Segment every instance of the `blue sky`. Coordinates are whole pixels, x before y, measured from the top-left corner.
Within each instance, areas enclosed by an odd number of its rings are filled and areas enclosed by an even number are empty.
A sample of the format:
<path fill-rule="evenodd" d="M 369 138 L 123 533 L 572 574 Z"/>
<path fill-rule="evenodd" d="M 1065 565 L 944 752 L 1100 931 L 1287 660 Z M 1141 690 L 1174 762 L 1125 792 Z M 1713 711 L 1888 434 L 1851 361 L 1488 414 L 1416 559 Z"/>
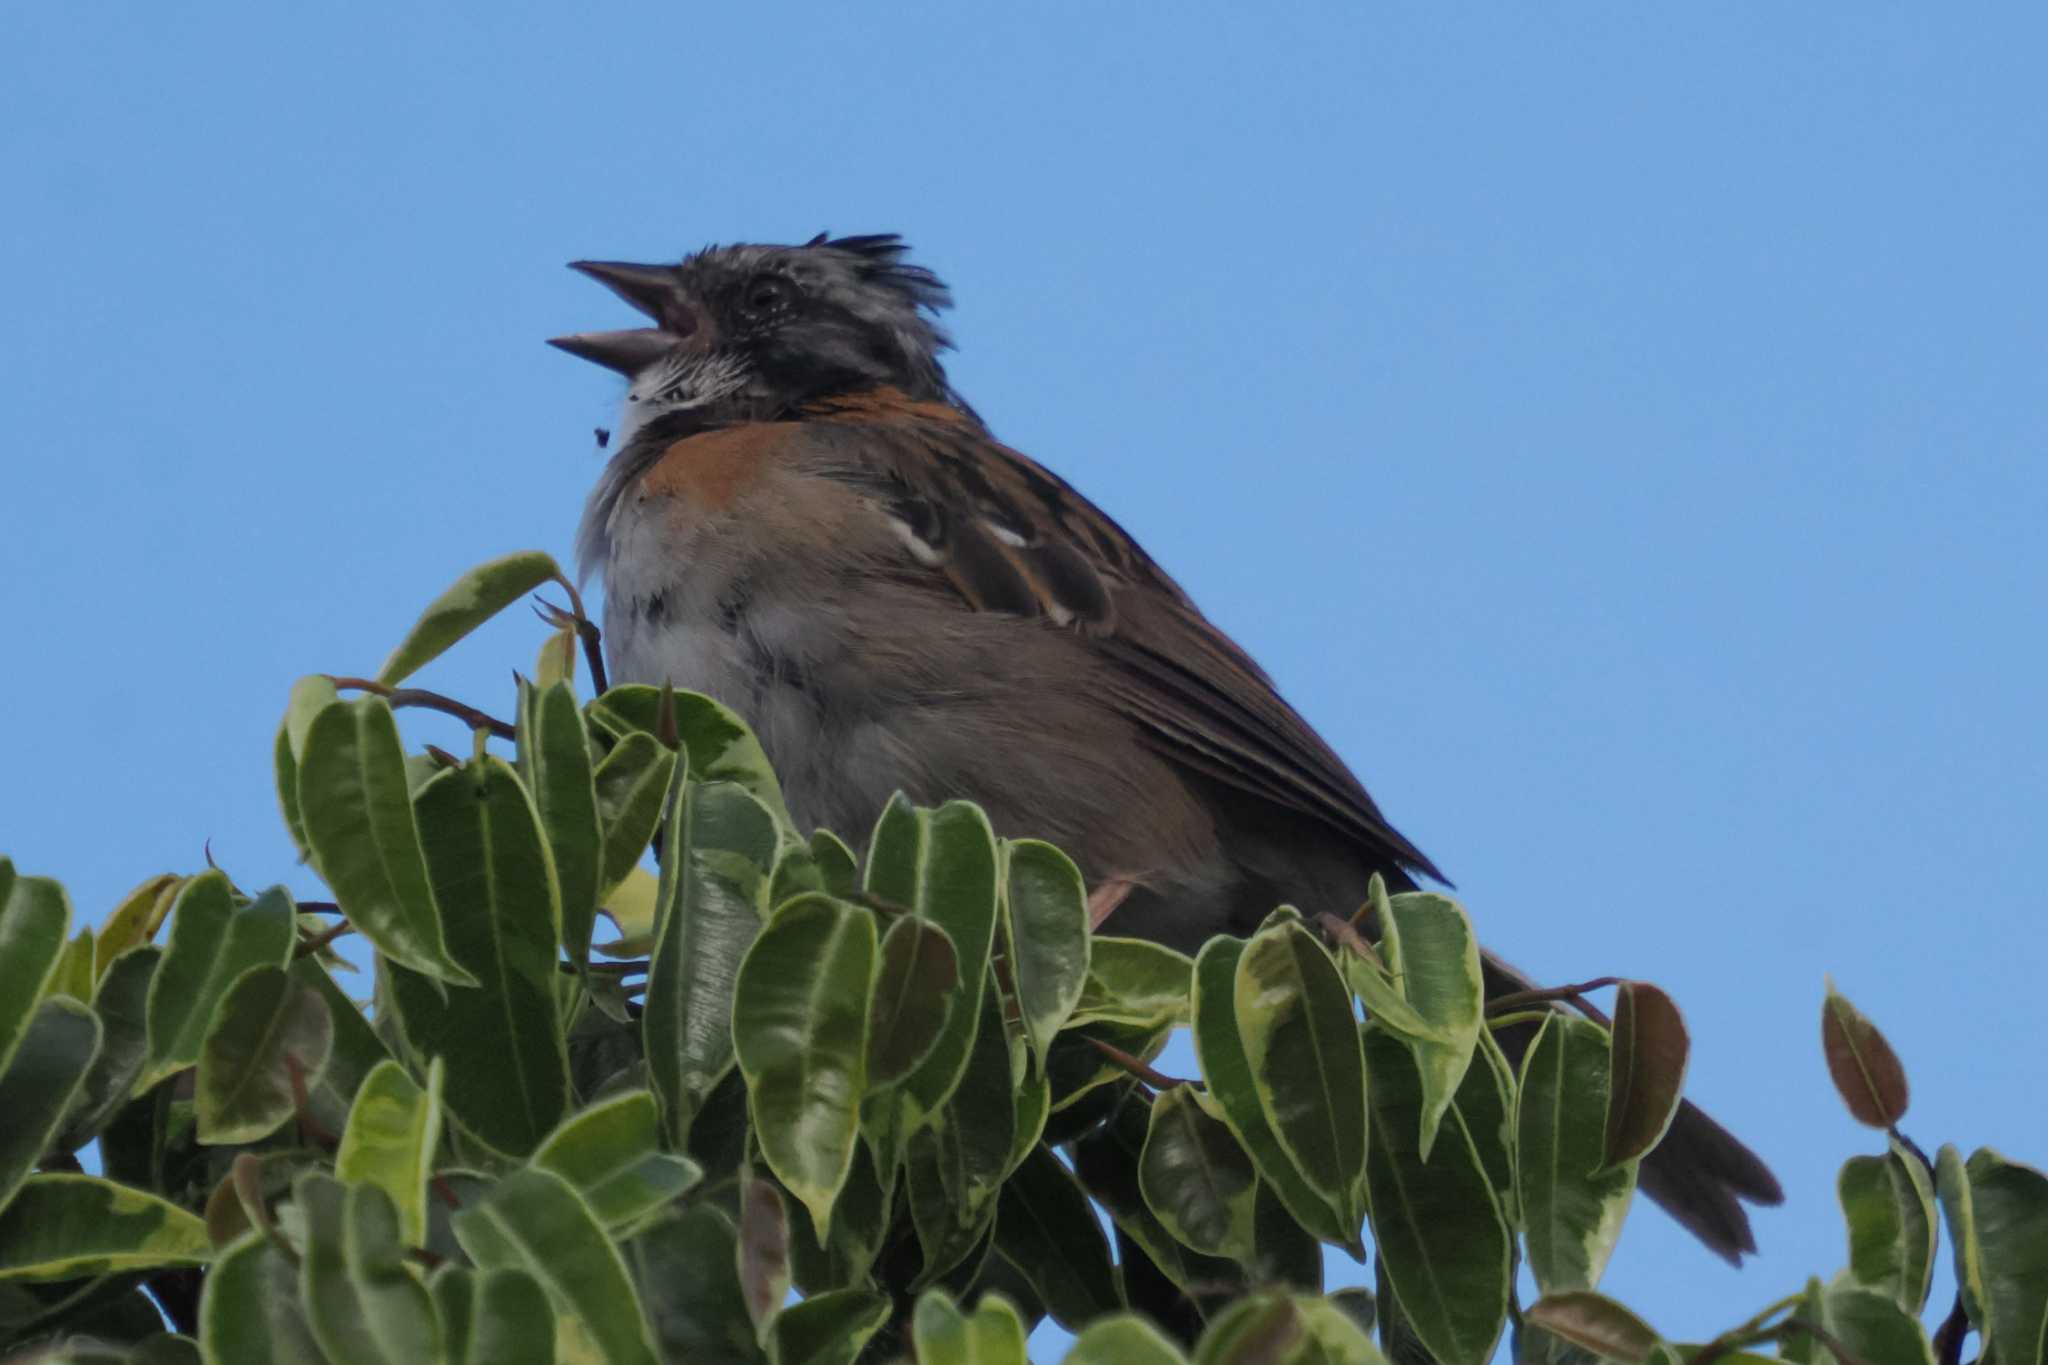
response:
<path fill-rule="evenodd" d="M 1354 764 L 1398 824 L 1452 875 L 1490 942 L 1542 978 L 1634 974 L 1671 989 L 1692 1022 L 1693 1092 L 1776 1164 L 1792 1202 L 1758 1221 L 1764 1255 L 1738 1275 L 1640 1207 L 1606 1283 L 1673 1336 L 1702 1336 L 1844 1260 L 1833 1171 L 1872 1143 L 1831 1096 L 1816 1041 L 1823 972 L 1890 1030 L 1914 1081 L 1913 1136 L 2048 1158 L 2036 1021 L 2048 748 L 2043 621 L 2048 569 L 2048 106 L 2040 99 L 2041 9 L 1864 3 L 1797 6 L 923 6 L 563 7 L 10 6 L 0 18 L 0 256 L 11 323 L 0 336 L 0 421 L 10 488 L 0 567 L 12 603 L 0 685 L 0 844 L 25 870 L 62 876 L 89 917 L 150 873 L 198 865 L 203 839 L 241 882 L 312 886 L 291 860 L 270 792 L 269 742 L 292 677 L 373 669 L 422 603 L 465 565 L 522 546 L 566 554 L 618 387 L 541 339 L 623 322 L 622 307 L 561 267 L 574 256 L 667 259 L 707 242 L 895 229 L 957 290 L 955 380 L 1003 437 L 1058 469 L 1136 532 Z M 433 669 L 427 681 L 503 712 L 511 667 L 528 668 L 539 627 L 509 622 Z"/>

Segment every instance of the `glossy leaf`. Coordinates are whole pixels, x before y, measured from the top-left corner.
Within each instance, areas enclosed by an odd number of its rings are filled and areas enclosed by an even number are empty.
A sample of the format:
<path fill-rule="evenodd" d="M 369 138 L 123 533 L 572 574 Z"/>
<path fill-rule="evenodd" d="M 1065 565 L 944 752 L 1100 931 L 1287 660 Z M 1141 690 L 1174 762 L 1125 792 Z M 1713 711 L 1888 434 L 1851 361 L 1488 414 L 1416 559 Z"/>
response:
<path fill-rule="evenodd" d="M 159 1267 L 203 1264 L 212 1252 L 201 1218 L 153 1194 L 95 1176 L 76 1174 L 37 1174 L 23 1182 L 0 1216 L 0 1280 L 59 1281 Z"/>
<path fill-rule="evenodd" d="M 398 1211 L 384 1191 L 375 1185 L 348 1186 L 318 1173 L 307 1173 L 294 1184 L 295 1202 L 305 1227 L 299 1288 L 314 1336 L 330 1359 L 364 1365 L 406 1365 L 440 1356 L 440 1325 L 427 1289 L 404 1266 Z"/>
<path fill-rule="evenodd" d="M 863 1289 L 851 1288 L 816 1294 L 781 1310 L 770 1324 L 766 1344 L 770 1365 L 852 1365 L 867 1343 L 889 1318 L 890 1304 L 886 1296 Z"/>
<path fill-rule="evenodd" d="M 94 929 L 82 926 L 61 952 L 44 986 L 44 998 L 62 995 L 82 1004 L 89 1003 L 93 993 L 96 938 Z"/>
<path fill-rule="evenodd" d="M 324 1068 L 332 1045 L 333 1025 L 324 998 L 314 989 L 288 976 L 280 966 L 259 966 L 240 975 L 216 1008 L 197 1063 L 196 1110 L 199 1139 L 208 1144 L 252 1143 L 268 1135 L 295 1112 L 295 1100 Z"/>
<path fill-rule="evenodd" d="M 1600 1356 L 1627 1365 L 1641 1365 L 1661 1343 L 1657 1333 L 1629 1309 L 1591 1290 L 1574 1290 L 1545 1295 L 1523 1313 L 1526 1322 Z"/>
<path fill-rule="evenodd" d="M 1412 892 L 1393 896 L 1386 902 L 1382 946 L 1408 1005 L 1430 1025 L 1433 1036 L 1405 1037 L 1422 1078 L 1424 1100 L 1420 1116 L 1419 1152 L 1427 1161 L 1440 1124 L 1468 1068 L 1483 1025 L 1484 994 L 1477 940 L 1464 910 L 1452 899 L 1434 893 Z"/>
<path fill-rule="evenodd" d="M 759 1336 L 786 1299 L 791 1287 L 789 1218 L 779 1191 L 768 1181 L 746 1173 L 740 1181 L 740 1206 L 736 1255 L 736 1266 L 742 1298 Z"/>
<path fill-rule="evenodd" d="M 1917 1316 L 1924 1306 L 1930 1286 L 1937 1237 L 1934 1202 L 1929 1180 L 1916 1159 L 1895 1149 L 1884 1156 L 1853 1156 L 1844 1165 L 1838 1178 L 1837 1190 L 1849 1235 L 1849 1272 L 1859 1283 L 1890 1294 L 1908 1313 Z"/>
<path fill-rule="evenodd" d="M 473 1308 L 467 1343 L 466 1365 L 555 1365 L 558 1327 L 554 1306 L 539 1279 L 516 1267 L 499 1267 L 475 1273 Z"/>
<path fill-rule="evenodd" d="M 143 1089 L 174 1072 L 196 1064 L 214 1011 L 235 980 L 250 968 L 285 965 L 296 937 L 295 906 L 282 886 L 272 888 L 237 910 L 226 875 L 212 870 L 186 882 L 174 906 L 165 952 L 149 984 L 146 1001 L 147 1060 L 138 1084 Z"/>
<path fill-rule="evenodd" d="M 689 1159 L 659 1150 L 659 1107 L 650 1091 L 637 1088 L 602 1098 L 569 1118 L 533 1153 L 532 1164 L 562 1176 L 578 1189 L 601 1223 L 616 1235 L 625 1235 L 687 1191 L 701 1178 L 701 1169 Z"/>
<path fill-rule="evenodd" d="M 1928 1338 L 1916 1319 L 1899 1306 L 1890 1294 L 1849 1282 L 1839 1282 L 1828 1287 L 1823 1295 L 1823 1325 L 1854 1359 L 1870 1365 L 1934 1365 L 1934 1357 Z M 2039 1318 L 2034 1319 L 2031 1351 L 2038 1352 Z"/>
<path fill-rule="evenodd" d="M 744 1363 L 756 1359 L 756 1332 L 740 1290 L 737 1269 L 737 1233 L 728 1215 L 712 1203 L 691 1201 L 676 1217 L 656 1223 L 628 1242 L 625 1248 L 664 1360 Z"/>
<path fill-rule="evenodd" d="M 1194 1354 L 1194 1365 L 1305 1365 L 1303 1348 L 1307 1345 L 1307 1325 L 1290 1295 L 1269 1293 L 1239 1299 L 1216 1316 L 1203 1334 Z"/>
<path fill-rule="evenodd" d="M 1015 1311 L 1005 1300 L 993 1295 L 985 1295 L 972 1314 L 963 1313 L 950 1297 L 937 1290 L 921 1295 L 912 1316 L 912 1339 L 919 1365 L 1027 1365 L 1023 1327 Z"/>
<path fill-rule="evenodd" d="M 280 724 L 273 746 L 274 773 L 281 814 L 301 862 L 309 862 L 313 854 L 306 836 L 299 800 L 299 763 L 313 716 L 326 707 L 339 701 L 339 694 L 331 675 L 315 674 L 298 679 L 291 689 L 285 715 Z"/>
<path fill-rule="evenodd" d="M 429 1065 L 426 1088 L 418 1086 L 404 1067 L 389 1059 L 379 1062 L 357 1087 L 335 1159 L 335 1173 L 342 1181 L 377 1185 L 391 1199 L 399 1221 L 400 1234 L 408 1245 L 423 1245 L 426 1239 L 428 1186 L 442 1125 L 443 1060 L 436 1056 Z"/>
<path fill-rule="evenodd" d="M 997 1250 L 1030 1282 L 1053 1318 L 1070 1331 L 1077 1331 L 1095 1317 L 1121 1309 L 1106 1239 L 1086 1195 L 1070 1171 L 1045 1146 L 1036 1147 L 1002 1187 L 998 1205 Z"/>
<path fill-rule="evenodd" d="M 1641 1158 L 1660 1142 L 1679 1109 L 1689 1053 L 1689 1036 L 1677 1006 L 1664 991 L 1648 983 L 1628 980 L 1619 987 L 1612 1029 L 1607 1111 L 1603 1142 L 1604 1164 L 1614 1166 Z"/>
<path fill-rule="evenodd" d="M 4 1071 L 65 948 L 70 929 L 71 910 L 62 885 L 48 878 L 17 876 L 10 861 L 0 857 L 0 1071 Z"/>
<path fill-rule="evenodd" d="M 1234 987 L 1236 1025 L 1267 1124 L 1309 1185 L 1340 1211 L 1344 1227 L 1354 1226 L 1361 1212 L 1360 1193 L 1367 1145 L 1365 1075 L 1350 997 L 1331 959 L 1308 931 L 1299 924 L 1283 923 L 1261 932 L 1247 943 L 1237 966 Z"/>
<path fill-rule="evenodd" d="M 572 689 L 564 681 L 535 692 L 521 716 L 520 758 L 555 865 L 561 908 L 561 941 L 571 960 L 580 964 L 588 960 L 595 912 L 602 894 L 611 887 L 603 882 L 604 848 L 587 731 Z"/>
<path fill-rule="evenodd" d="M 112 961 L 96 985 L 92 1007 L 103 1029 L 99 1049 L 63 1125 L 64 1133 L 55 1145 L 64 1150 L 74 1150 L 96 1135 L 128 1101 L 134 1091 L 147 1057 L 147 992 L 163 953 L 157 946 L 136 947 Z"/>
<path fill-rule="evenodd" d="M 1511 1284 L 1511 1241 L 1478 1151 L 1455 1104 L 1448 1112 L 1428 1162 L 1420 1158 L 1418 1113 L 1424 1103 L 1422 1081 L 1408 1045 L 1376 1025 L 1364 1029 L 1371 1134 L 1368 1146 L 1367 1179 L 1373 1230 L 1381 1262 L 1414 1331 L 1444 1365 L 1486 1365 L 1504 1327 Z"/>
<path fill-rule="evenodd" d="M 883 1100 L 897 1117 L 881 1127 L 906 1134 L 940 1110 L 961 1079 L 979 1025 L 981 996 L 991 949 L 998 906 L 997 847 L 985 814 L 970 802 L 952 801 L 934 810 L 914 808 L 899 793 L 881 815 L 869 845 L 865 889 L 871 897 L 938 924 L 950 937 L 959 964 L 960 980 L 945 1030 L 921 1065 Z"/>
<path fill-rule="evenodd" d="M 733 1064 L 734 985 L 744 956 L 760 929 L 768 877 L 781 837 L 771 812 L 744 790 L 731 784 L 692 782 L 672 797 L 661 880 L 657 935 L 650 962 L 642 1026 L 650 1079 L 671 1144 L 680 1145 L 705 1098 Z"/>
<path fill-rule="evenodd" d="M 298 806 L 318 872 L 329 884 L 349 921 L 385 958 L 430 978 L 468 987 L 479 982 L 449 951 L 444 919 L 459 912 L 436 902 L 394 715 L 384 699 L 371 696 L 328 706 L 312 718 L 299 764 Z"/>
<path fill-rule="evenodd" d="M 522 596 L 551 581 L 567 582 L 552 557 L 540 551 L 523 551 L 497 558 L 466 571 L 425 609 L 422 615 L 380 668 L 377 681 L 394 687 Z"/>
<path fill-rule="evenodd" d="M 618 930 L 619 939 L 594 945 L 594 951 L 615 958 L 642 957 L 652 950 L 660 888 L 659 880 L 643 867 L 635 866 L 628 873 L 625 879 L 604 898 L 602 909 Z"/>
<path fill-rule="evenodd" d="M 1177 1025 L 1187 1023 L 1187 1002 L 1192 982 L 1193 961 L 1175 950 L 1145 940 L 1097 936 L 1090 941 L 1087 976 L 1082 991 L 1067 1021 L 1069 1027 L 1092 1022 L 1108 1022 L 1149 1026 Z"/>
<path fill-rule="evenodd" d="M 326 966 L 314 956 L 296 958 L 286 970 L 296 979 L 318 991 L 326 1002 L 334 1028 L 334 1042 L 326 1069 L 314 1082 L 309 1105 L 311 1116 L 327 1133 L 341 1133 L 346 1126 L 351 1105 L 361 1083 L 379 1063 L 389 1058 L 391 1053 L 360 1007 L 338 986 Z"/>
<path fill-rule="evenodd" d="M 1025 1035 L 1041 1070 L 1051 1041 L 1079 1001 L 1087 979 L 1091 949 L 1086 892 L 1080 871 L 1068 857 L 1053 846 L 1032 839 L 1005 842 L 1003 912 L 1007 925 L 1011 970 L 1023 1019 Z"/>
<path fill-rule="evenodd" d="M 1078 1335 L 1062 1360 L 1064 1365 L 1187 1365 L 1186 1358 L 1175 1345 L 1144 1319 L 1130 1314 L 1119 1314 L 1094 1321 Z"/>
<path fill-rule="evenodd" d="M 1515 1168 L 1530 1268 L 1542 1293 L 1595 1287 L 1618 1238 L 1634 1190 L 1636 1171 L 1633 1161 L 1614 1168 L 1604 1165 L 1604 1132 L 1610 1062 L 1608 1035 L 1595 1024 L 1560 1013 L 1546 1016 L 1524 1058 L 1518 1089 Z"/>
<path fill-rule="evenodd" d="M 658 1359 L 632 1283 L 616 1248 L 572 1186 L 555 1173 L 529 1167 L 507 1176 L 480 1204 L 455 1214 L 455 1234 L 480 1269 L 521 1268 L 539 1281 L 562 1316 L 575 1317 L 606 1365 L 657 1365 Z"/>
<path fill-rule="evenodd" d="M 958 1255 L 978 1247 L 1006 1175 L 1026 1154 L 1018 1149 L 1019 1116 L 1010 1047 L 1002 1019 L 1003 1005 L 996 987 L 985 983 L 981 1018 L 961 1081 L 936 1120 L 914 1134 L 909 1147 L 910 1204 L 926 1263 L 920 1283 L 933 1282 Z"/>
<path fill-rule="evenodd" d="M 1965 1163 L 1977 1238 L 1982 1251 L 1988 1338 L 2001 1362 L 2041 1359 L 2044 1325 L 2048 1325 L 2048 1176 L 2036 1168 L 2009 1160 L 1989 1147 L 1976 1150 Z"/>
<path fill-rule="evenodd" d="M 867 1083 L 870 1088 L 888 1087 L 910 1074 L 930 1053 L 945 1030 L 958 992 L 959 963 L 949 935 L 936 922 L 916 916 L 903 916 L 893 923 L 880 942 L 867 1039 Z"/>
<path fill-rule="evenodd" d="M 1162 1093 L 1152 1106 L 1149 1130 L 1139 1167 L 1140 1187 L 1147 1203 L 1163 1225 L 1182 1243 L 1205 1254 L 1245 1259 L 1253 1253 L 1253 1226 L 1257 1171 L 1225 1123 L 1209 1115 L 1197 1101 L 1192 1087 L 1182 1086 Z"/>
<path fill-rule="evenodd" d="M 733 1001 L 734 1043 L 747 1084 L 756 1138 L 775 1176 L 806 1206 L 821 1235 L 828 1235 L 832 1203 L 850 1165 L 866 1083 L 867 1032 L 876 945 L 872 915 L 817 892 L 794 899 L 779 908 L 746 954 L 737 977 Z"/>
<path fill-rule="evenodd" d="M 1971 1183 L 1961 1153 L 1951 1144 L 1942 1145 L 1936 1157 L 1936 1182 L 1939 1202 L 1949 1234 L 1955 1277 L 1968 1318 L 1980 1335 L 1989 1335 L 1988 1309 L 1990 1296 Z"/>
<path fill-rule="evenodd" d="M 1238 1026 L 1235 1008 L 1235 981 L 1245 942 L 1218 936 L 1206 944 L 1197 960 L 1190 997 L 1196 1054 L 1213 1106 L 1293 1215 L 1322 1240 L 1348 1246 L 1357 1241 L 1357 1223 L 1341 1213 L 1339 1202 L 1316 1191 L 1296 1167 L 1268 1123 Z"/>
<path fill-rule="evenodd" d="M 1902 1065 L 1886 1039 L 1856 1007 L 1834 990 L 1830 982 L 1822 1011 L 1822 1043 L 1829 1071 L 1837 1089 L 1851 1113 L 1860 1122 L 1883 1130 L 1892 1127 L 1906 1114 L 1910 1095 Z"/>
<path fill-rule="evenodd" d="M 646 852 L 661 821 L 664 803 L 676 784 L 678 757 L 646 732 L 631 732 L 621 739 L 594 769 L 593 781 L 602 834 L 599 877 L 599 901 L 604 901 L 631 875 Z"/>
<path fill-rule="evenodd" d="M 418 792 L 417 807 L 434 897 L 447 917 L 448 948 L 461 969 L 490 984 L 487 989 L 444 991 L 437 982 L 394 964 L 389 974 L 390 995 L 406 1044 L 416 1057 L 443 1057 L 448 1067 L 445 1100 L 448 1112 L 473 1135 L 503 1153 L 525 1155 L 560 1122 L 570 1102 L 566 1043 L 556 1002 L 558 901 L 552 863 L 532 802 L 509 765 L 486 754 L 474 762 L 440 773 Z"/>
<path fill-rule="evenodd" d="M 72 1102 L 84 1084 L 101 1044 L 101 1023 L 89 1008 L 63 995 L 43 999 L 31 1016 L 11 1063 L 0 1077 L 0 1172 L 0 1210 L 4 1208 L 49 1147 Z"/>
<path fill-rule="evenodd" d="M 780 827 L 786 830 L 791 824 L 779 785 L 758 740 L 735 711 L 712 698 L 688 691 L 673 692 L 669 703 L 676 735 L 692 781 L 730 783 L 748 792 L 774 815 Z M 590 705 L 590 719 L 617 737 L 636 731 L 659 734 L 662 689 L 643 685 L 615 686 Z"/>
<path fill-rule="evenodd" d="M 209 1271 L 200 1304 L 200 1339 L 208 1365 L 331 1365 L 314 1337 L 301 1303 L 297 1270 L 281 1251 L 260 1232 L 252 1232 L 228 1250 Z"/>
<path fill-rule="evenodd" d="M 121 954 L 150 940 L 166 918 L 183 879 L 174 874 L 164 873 L 146 880 L 127 895 L 108 916 L 95 941 L 94 975 L 96 983 Z"/>

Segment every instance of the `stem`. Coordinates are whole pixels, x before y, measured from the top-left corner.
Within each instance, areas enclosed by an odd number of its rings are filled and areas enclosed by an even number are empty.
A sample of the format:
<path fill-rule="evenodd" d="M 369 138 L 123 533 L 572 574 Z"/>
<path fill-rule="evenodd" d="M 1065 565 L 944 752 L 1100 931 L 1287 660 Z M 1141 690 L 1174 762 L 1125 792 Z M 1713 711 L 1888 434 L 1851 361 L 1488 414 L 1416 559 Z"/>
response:
<path fill-rule="evenodd" d="M 436 711 L 463 721 L 473 729 L 486 731 L 496 738 L 511 740 L 516 737 L 515 727 L 464 703 L 429 690 L 413 688 L 392 688 L 370 679 L 329 675 L 337 689 L 364 691 L 384 697 L 395 710 L 411 707 Z"/>
<path fill-rule="evenodd" d="M 1621 984 L 1624 978 L 1608 976 L 1560 987 L 1540 988 L 1506 994 L 1487 1001 L 1488 1014 L 1498 1011 L 1516 1009 L 1529 1005 L 1556 1002 L 1583 1004 L 1578 997 L 1591 991 Z"/>
<path fill-rule="evenodd" d="M 1189 1084 L 1186 1080 L 1171 1078 L 1155 1070 L 1141 1059 L 1102 1040 L 1083 1035 L 1086 1041 L 1106 1057 L 1156 1090 L 1166 1090 Z"/>
<path fill-rule="evenodd" d="M 342 935 L 352 931 L 353 926 L 343 919 L 314 936 L 301 941 L 294 950 L 294 960 L 315 954 L 328 946 Z"/>

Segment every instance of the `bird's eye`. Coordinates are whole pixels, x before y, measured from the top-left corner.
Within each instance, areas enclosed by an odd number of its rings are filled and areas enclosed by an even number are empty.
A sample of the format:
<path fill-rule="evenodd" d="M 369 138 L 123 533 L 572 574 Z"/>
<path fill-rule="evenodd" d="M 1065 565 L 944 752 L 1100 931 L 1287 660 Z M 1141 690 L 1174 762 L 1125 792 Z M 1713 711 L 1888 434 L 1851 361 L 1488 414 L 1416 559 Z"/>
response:
<path fill-rule="evenodd" d="M 744 294 L 745 306 L 750 313 L 761 315 L 774 312 L 788 304 L 793 292 L 787 281 L 775 276 L 760 276 L 747 283 Z"/>

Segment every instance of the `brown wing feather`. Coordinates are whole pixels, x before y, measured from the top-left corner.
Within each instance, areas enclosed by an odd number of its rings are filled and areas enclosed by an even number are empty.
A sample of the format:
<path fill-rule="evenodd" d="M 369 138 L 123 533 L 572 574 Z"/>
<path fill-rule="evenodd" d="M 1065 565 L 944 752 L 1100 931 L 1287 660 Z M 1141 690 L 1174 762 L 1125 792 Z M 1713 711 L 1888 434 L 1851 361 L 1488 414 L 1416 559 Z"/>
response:
<path fill-rule="evenodd" d="M 1378 857 L 1442 879 L 1428 859 L 1390 826 L 1358 780 L 1238 646 L 1219 631 L 1118 524 L 1051 472 L 990 438 L 974 419 L 944 405 L 873 395 L 808 413 L 815 419 L 874 429 L 887 439 L 860 440 L 842 476 L 869 487 L 906 540 L 905 572 L 940 578 L 973 609 L 1039 616 L 1079 630 L 1114 668 L 1110 699 L 1140 725 L 1158 752 L 1196 773 L 1321 821 L 1356 839 Z"/>

